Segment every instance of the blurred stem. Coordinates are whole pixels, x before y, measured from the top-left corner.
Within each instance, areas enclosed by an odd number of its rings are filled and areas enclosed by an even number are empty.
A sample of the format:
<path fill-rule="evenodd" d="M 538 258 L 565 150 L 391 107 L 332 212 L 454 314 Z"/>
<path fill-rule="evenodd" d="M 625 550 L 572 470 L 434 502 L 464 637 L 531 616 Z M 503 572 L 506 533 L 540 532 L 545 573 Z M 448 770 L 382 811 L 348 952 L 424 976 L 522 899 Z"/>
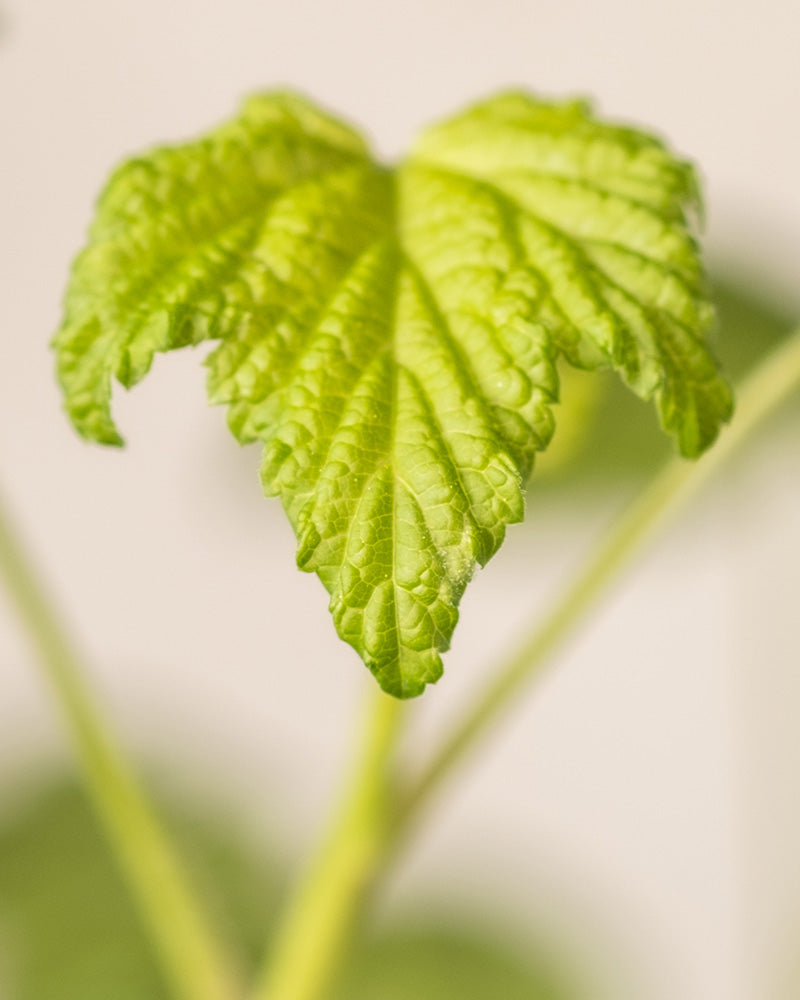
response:
<path fill-rule="evenodd" d="M 292 899 L 263 976 L 253 995 L 253 1000 L 319 1000 L 326 995 L 337 973 L 364 907 L 369 889 L 375 881 L 383 859 L 396 797 L 394 779 L 393 760 L 404 703 L 371 688 L 367 710 L 366 731 L 356 759 L 356 768 L 322 847 Z"/>
<path fill-rule="evenodd" d="M 522 691 L 542 669 L 559 646 L 572 633 L 632 556 L 667 518 L 675 514 L 739 450 L 761 423 L 800 386 L 800 331 L 799 327 L 754 370 L 738 388 L 735 418 L 712 449 L 697 463 L 678 458 L 667 463 L 607 534 L 543 622 L 535 627 L 506 662 L 492 671 L 492 679 L 446 737 L 422 773 L 410 785 L 399 808 L 395 837 L 399 840 L 434 792 L 438 790 L 466 755 L 481 741 L 509 708 L 517 702 Z"/>
<path fill-rule="evenodd" d="M 0 578 L 4 579 L 12 602 L 38 656 L 39 662 L 58 702 L 83 773 L 86 789 L 138 908 L 172 990 L 180 1000 L 235 1000 L 242 995 L 233 972 L 193 895 L 188 880 L 160 824 L 84 682 L 82 666 L 42 584 L 38 580 L 30 560 L 26 556 L 0 499 Z"/>

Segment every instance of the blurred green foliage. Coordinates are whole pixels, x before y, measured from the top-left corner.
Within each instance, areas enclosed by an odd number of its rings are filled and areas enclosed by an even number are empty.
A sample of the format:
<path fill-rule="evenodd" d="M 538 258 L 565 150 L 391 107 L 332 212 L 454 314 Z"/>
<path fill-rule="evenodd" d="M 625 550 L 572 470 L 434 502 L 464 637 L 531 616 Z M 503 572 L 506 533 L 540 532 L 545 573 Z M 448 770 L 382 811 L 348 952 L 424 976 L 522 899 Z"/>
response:
<path fill-rule="evenodd" d="M 8 800 L 0 815 L 0 999 L 5 1000 L 170 1000 L 117 870 L 81 791 L 74 783 L 62 779 L 28 790 L 22 800 Z M 333 1000 L 576 1000 L 576 994 L 564 985 L 561 971 L 533 945 L 524 959 L 471 926 L 468 931 L 426 915 L 424 922 L 412 921 L 359 944 Z M 283 882 L 275 863 L 256 858 L 238 832 L 221 826 L 210 810 L 171 807 L 167 811 L 173 831 L 228 940 L 238 947 L 244 969 L 252 970 L 264 946 L 271 921 L 279 911 Z"/>
<path fill-rule="evenodd" d="M 552 956 L 546 956 L 531 946 L 524 959 L 486 935 L 444 923 L 437 925 L 428 918 L 422 926 L 398 929 L 364 947 L 356 956 L 331 1000 L 577 1000 L 577 993 L 562 969 L 557 968 Z"/>
<path fill-rule="evenodd" d="M 154 965 L 135 912 L 100 831 L 79 788 L 69 781 L 56 781 L 26 793 L 23 801 L 5 810 L 6 819 L 0 822 L 0 947 L 13 991 L 1 1000 L 142 1000 L 169 1000 L 168 993 Z M 242 851 L 229 831 L 184 809 L 171 809 L 170 813 L 173 830 L 225 933 L 240 946 L 244 963 L 252 962 L 263 944 L 266 901 L 277 897 L 277 881 L 273 873 Z"/>

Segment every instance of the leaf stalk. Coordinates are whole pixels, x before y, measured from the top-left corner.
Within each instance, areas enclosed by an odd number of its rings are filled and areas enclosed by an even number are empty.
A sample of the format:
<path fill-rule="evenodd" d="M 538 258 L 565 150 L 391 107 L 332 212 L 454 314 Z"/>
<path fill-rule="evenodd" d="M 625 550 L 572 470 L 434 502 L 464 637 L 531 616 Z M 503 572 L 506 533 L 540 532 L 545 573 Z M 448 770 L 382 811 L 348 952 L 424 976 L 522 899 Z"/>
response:
<path fill-rule="evenodd" d="M 369 893 L 380 873 L 396 799 L 393 763 L 405 703 L 371 689 L 367 709 L 366 731 L 356 761 L 354 773 L 318 855 L 290 901 L 285 919 L 270 955 L 268 965 L 250 1000 L 317 1000 L 325 994 L 335 977 L 364 908 Z"/>

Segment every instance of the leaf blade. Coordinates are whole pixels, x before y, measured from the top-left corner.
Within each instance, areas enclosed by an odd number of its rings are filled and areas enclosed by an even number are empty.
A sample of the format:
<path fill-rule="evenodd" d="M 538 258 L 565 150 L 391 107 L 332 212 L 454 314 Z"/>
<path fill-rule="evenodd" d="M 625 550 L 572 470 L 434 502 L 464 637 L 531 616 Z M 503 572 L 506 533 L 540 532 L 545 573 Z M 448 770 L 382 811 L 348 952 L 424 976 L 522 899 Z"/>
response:
<path fill-rule="evenodd" d="M 705 343 L 712 314 L 688 214 L 698 198 L 694 171 L 650 135 L 596 121 L 586 103 L 541 102 L 522 94 L 499 95 L 424 133 L 409 158 L 392 171 L 374 163 L 359 135 L 300 98 L 281 94 L 256 96 L 233 122 L 194 144 L 160 150 L 120 168 L 102 196 L 88 246 L 77 259 L 56 347 L 69 414 L 84 437 L 120 444 L 110 411 L 111 379 L 132 386 L 147 373 L 156 353 L 210 339 L 219 342 L 207 359 L 209 399 L 227 405 L 229 425 L 239 441 L 262 441 L 264 492 L 280 497 L 298 536 L 298 566 L 317 573 L 327 590 L 337 632 L 359 652 L 384 689 L 399 697 L 413 697 L 440 676 L 466 583 L 503 543 L 507 525 L 523 519 L 526 477 L 553 434 L 559 354 L 581 368 L 613 367 L 638 396 L 654 398 L 662 424 L 687 456 L 701 453 L 730 414 L 730 394 Z"/>

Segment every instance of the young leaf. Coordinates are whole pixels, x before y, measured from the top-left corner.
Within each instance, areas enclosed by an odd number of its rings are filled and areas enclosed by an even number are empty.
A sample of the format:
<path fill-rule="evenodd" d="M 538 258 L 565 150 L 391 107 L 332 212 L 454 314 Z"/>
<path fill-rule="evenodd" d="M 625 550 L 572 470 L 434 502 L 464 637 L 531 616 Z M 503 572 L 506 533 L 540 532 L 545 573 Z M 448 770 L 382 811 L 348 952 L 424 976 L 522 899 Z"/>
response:
<path fill-rule="evenodd" d="M 74 263 L 63 325 L 54 342 L 68 412 L 81 435 L 105 443 L 122 443 L 109 411 L 112 376 L 128 388 L 145 376 L 156 353 L 210 339 L 220 342 L 208 359 L 210 399 L 229 406 L 229 423 L 238 440 L 264 442 L 264 491 L 280 497 L 298 535 L 298 565 L 317 573 L 328 590 L 337 631 L 359 652 L 386 692 L 411 697 L 439 677 L 464 588 L 475 570 L 497 551 L 508 524 L 523 517 L 523 489 L 537 451 L 546 448 L 552 434 L 558 357 L 584 368 L 613 367 L 638 396 L 654 399 L 661 422 L 687 457 L 702 453 L 731 412 L 731 395 L 706 346 L 705 333 L 712 319 L 697 248 L 686 219 L 698 198 L 694 172 L 648 134 L 596 121 L 585 103 L 546 103 L 518 93 L 500 95 L 425 133 L 407 159 L 391 171 L 374 162 L 360 136 L 295 95 L 277 92 L 248 99 L 237 119 L 196 143 L 157 150 L 118 169 L 101 197 L 87 246 Z"/>

